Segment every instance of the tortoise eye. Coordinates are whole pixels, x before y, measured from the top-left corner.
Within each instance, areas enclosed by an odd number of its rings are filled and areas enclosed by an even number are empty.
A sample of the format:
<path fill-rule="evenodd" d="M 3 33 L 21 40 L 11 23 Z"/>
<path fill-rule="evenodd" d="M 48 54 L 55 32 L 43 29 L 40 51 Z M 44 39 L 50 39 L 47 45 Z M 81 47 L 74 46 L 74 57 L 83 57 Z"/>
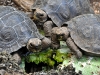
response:
<path fill-rule="evenodd" d="M 30 45 L 30 47 L 33 47 L 34 46 L 31 42 Z"/>
<path fill-rule="evenodd" d="M 35 15 L 39 18 L 43 17 L 44 15 L 40 13 L 38 13 Z"/>
<path fill-rule="evenodd" d="M 45 16 L 43 14 L 39 14 L 41 16 Z"/>

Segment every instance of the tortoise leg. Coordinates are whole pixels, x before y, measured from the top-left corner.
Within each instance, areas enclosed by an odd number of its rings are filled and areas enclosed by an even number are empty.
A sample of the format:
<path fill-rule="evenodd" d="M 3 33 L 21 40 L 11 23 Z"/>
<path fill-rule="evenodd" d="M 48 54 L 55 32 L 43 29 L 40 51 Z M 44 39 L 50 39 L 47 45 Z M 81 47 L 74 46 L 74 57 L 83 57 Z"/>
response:
<path fill-rule="evenodd" d="M 16 51 L 11 53 L 12 57 L 15 61 L 17 64 L 21 64 L 22 57 L 25 56 L 25 55 L 28 51 L 26 47 L 24 47 L 20 48 L 20 49 Z"/>
<path fill-rule="evenodd" d="M 48 21 L 46 22 L 45 22 L 43 26 L 44 30 L 45 36 L 49 38 L 51 37 L 51 32 L 53 24 L 53 22 L 52 21 Z"/>
<path fill-rule="evenodd" d="M 20 64 L 21 62 L 21 57 L 18 53 L 14 53 L 12 56 L 12 57 L 15 61 L 16 63 Z"/>
<path fill-rule="evenodd" d="M 60 48 L 60 42 L 57 38 L 57 35 L 52 33 L 51 36 L 52 36 L 51 39 L 51 47 L 52 49 L 56 49 Z"/>
<path fill-rule="evenodd" d="M 81 58 L 82 57 L 82 53 L 79 49 L 75 44 L 71 38 L 69 38 L 71 37 L 67 38 L 66 43 L 69 48 L 76 54 L 77 58 Z"/>
<path fill-rule="evenodd" d="M 54 27 L 51 32 L 51 48 L 56 49 L 60 48 L 60 42 L 57 37 L 56 30 L 57 32 L 58 27 Z"/>
<path fill-rule="evenodd" d="M 45 37 L 41 40 L 42 42 L 41 46 L 42 50 L 44 50 L 50 47 L 51 45 L 51 40 Z"/>

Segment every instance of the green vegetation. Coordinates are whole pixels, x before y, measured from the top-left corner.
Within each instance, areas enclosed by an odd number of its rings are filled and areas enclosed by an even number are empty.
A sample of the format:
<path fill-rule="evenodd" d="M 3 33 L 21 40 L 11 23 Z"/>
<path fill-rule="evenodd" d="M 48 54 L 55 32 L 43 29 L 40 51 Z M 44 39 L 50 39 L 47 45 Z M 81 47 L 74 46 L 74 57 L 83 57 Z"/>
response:
<path fill-rule="evenodd" d="M 43 52 L 35 53 L 29 54 L 29 55 L 25 57 L 25 59 L 28 63 L 33 62 L 36 64 L 43 63 L 48 64 L 48 66 L 52 66 L 52 68 L 55 64 L 56 62 L 58 64 L 63 62 L 63 60 L 67 59 L 70 54 L 66 53 L 62 53 L 58 50 L 55 50 L 49 49 Z"/>

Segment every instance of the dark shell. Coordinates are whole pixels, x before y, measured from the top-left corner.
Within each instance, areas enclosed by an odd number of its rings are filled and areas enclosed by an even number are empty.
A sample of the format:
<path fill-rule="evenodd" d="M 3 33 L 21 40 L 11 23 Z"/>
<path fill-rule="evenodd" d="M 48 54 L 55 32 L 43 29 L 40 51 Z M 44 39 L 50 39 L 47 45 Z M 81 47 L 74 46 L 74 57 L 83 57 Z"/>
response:
<path fill-rule="evenodd" d="M 45 11 L 55 24 L 59 27 L 60 26 L 65 22 L 76 16 L 83 14 L 90 13 L 94 13 L 92 7 L 91 9 L 89 0 L 36 0 L 36 2 L 34 4 L 32 9 L 40 8 L 41 9 Z"/>
<path fill-rule="evenodd" d="M 66 24 L 68 24 L 68 28 L 70 31 L 71 37 L 79 48 L 80 48 L 84 51 L 91 55 L 99 55 L 100 57 L 100 15 L 90 14 L 83 14 L 85 15 L 81 15 L 72 19 L 72 20 L 65 23 Z"/>
<path fill-rule="evenodd" d="M 25 46 L 30 38 L 34 38 L 36 37 L 41 39 L 42 37 L 39 33 L 37 28 L 35 24 L 33 22 L 27 15 L 20 11 L 18 11 L 14 8 L 9 6 L 0 6 L 0 51 L 5 50 L 6 50 L 10 53 L 19 49 L 23 46 Z"/>

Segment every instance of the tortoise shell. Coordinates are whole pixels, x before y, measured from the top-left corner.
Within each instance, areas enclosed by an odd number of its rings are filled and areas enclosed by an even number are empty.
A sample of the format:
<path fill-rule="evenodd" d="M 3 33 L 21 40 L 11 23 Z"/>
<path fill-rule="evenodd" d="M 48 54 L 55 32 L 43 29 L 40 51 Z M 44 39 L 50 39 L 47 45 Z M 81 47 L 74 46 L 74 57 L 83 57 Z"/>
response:
<path fill-rule="evenodd" d="M 94 13 L 92 7 L 91 9 L 89 0 L 36 0 L 34 4 L 33 3 L 33 8 L 31 9 L 34 9 L 39 8 L 43 10 L 48 14 L 49 18 L 51 18 L 54 23 L 59 27 L 63 25 L 62 24 L 68 20 L 69 20 L 74 17 L 82 14 L 90 13 Z"/>
<path fill-rule="evenodd" d="M 92 14 L 83 14 L 85 15 L 81 15 L 77 17 L 76 17 L 69 21 L 64 24 L 68 24 L 68 28 L 70 32 L 71 37 L 77 46 L 84 51 L 89 55 L 95 55 L 100 56 L 100 15 Z"/>
<path fill-rule="evenodd" d="M 10 53 L 15 51 L 19 49 L 24 46 L 26 46 L 27 43 L 30 38 L 37 38 L 41 39 L 42 37 L 39 33 L 37 28 L 35 24 L 27 15 L 20 11 L 18 11 L 14 8 L 9 6 L 0 6 L 0 51 L 5 50 Z"/>

